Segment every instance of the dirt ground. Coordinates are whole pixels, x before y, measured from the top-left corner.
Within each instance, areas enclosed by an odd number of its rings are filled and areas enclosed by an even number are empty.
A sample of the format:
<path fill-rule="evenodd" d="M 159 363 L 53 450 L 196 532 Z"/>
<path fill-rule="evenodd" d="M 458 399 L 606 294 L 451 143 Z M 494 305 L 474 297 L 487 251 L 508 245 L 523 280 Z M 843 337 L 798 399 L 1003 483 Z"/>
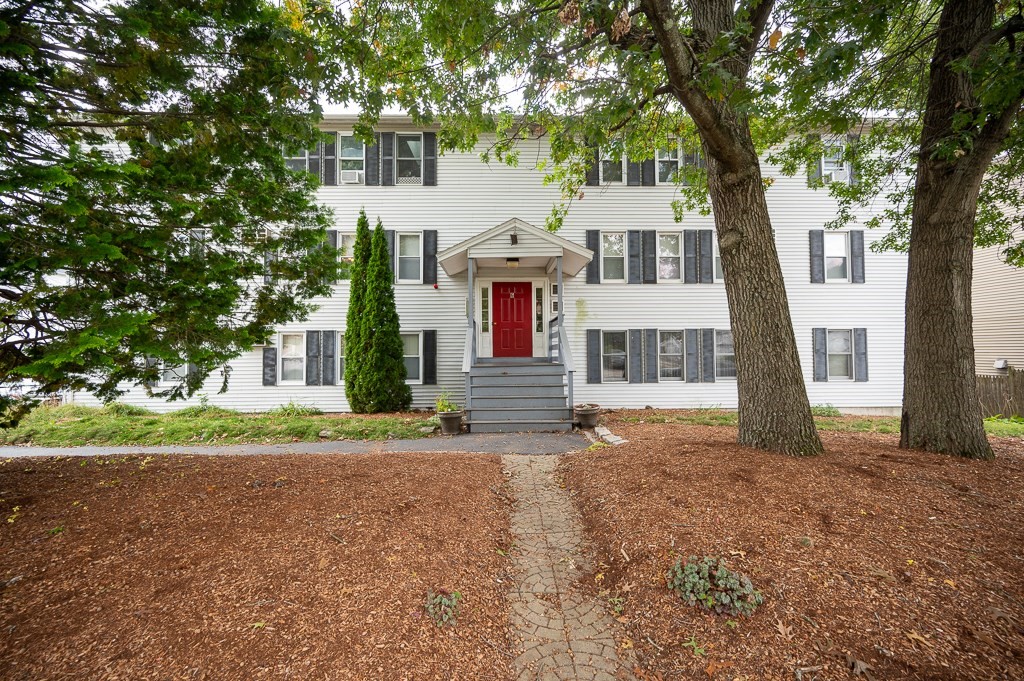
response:
<path fill-rule="evenodd" d="M 621 645 L 635 648 L 641 661 L 640 679 L 878 679 L 1024 679 L 1024 441 L 994 440 L 998 458 L 993 462 L 975 462 L 898 449 L 896 435 L 823 433 L 828 453 L 819 458 L 800 460 L 738 447 L 734 428 L 621 422 L 622 416 L 644 417 L 640 410 L 604 418 L 607 425 L 630 443 L 567 455 L 559 471 L 583 515 L 588 537 L 597 548 L 598 567 L 588 579 L 591 589 L 619 610 L 629 636 Z M 665 572 L 677 556 L 723 556 L 731 568 L 749 575 L 766 600 L 750 619 L 713 615 L 688 606 L 665 588 Z"/>
<path fill-rule="evenodd" d="M 505 593 L 509 543 L 508 516 L 499 457 L 462 454 L 352 455 L 346 456 L 207 457 L 188 456 L 103 459 L 7 460 L 0 468 L 0 679 L 488 679 L 510 677 Z M 458 626 L 439 628 L 424 614 L 423 601 L 431 588 L 455 589 L 464 594 Z"/>

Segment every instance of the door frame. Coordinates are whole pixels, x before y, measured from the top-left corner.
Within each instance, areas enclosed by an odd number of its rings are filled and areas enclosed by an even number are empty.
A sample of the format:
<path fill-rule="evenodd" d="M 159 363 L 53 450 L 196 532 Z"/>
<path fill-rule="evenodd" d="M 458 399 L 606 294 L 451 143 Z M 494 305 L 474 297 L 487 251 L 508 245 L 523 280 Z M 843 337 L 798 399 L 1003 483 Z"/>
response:
<path fill-rule="evenodd" d="M 493 308 L 493 290 L 492 285 L 496 282 L 505 282 L 530 283 L 531 309 L 535 312 L 537 303 L 536 294 L 537 287 L 543 290 L 542 311 L 542 332 L 536 332 L 536 317 L 533 323 L 533 357 L 547 356 L 547 328 L 551 318 L 551 288 L 552 282 L 548 276 L 528 273 L 516 274 L 511 273 L 507 276 L 482 276 L 474 281 L 475 290 L 473 296 L 475 304 L 474 317 L 477 333 L 478 357 L 489 358 L 493 357 L 493 336 L 489 328 L 485 333 L 482 322 L 482 289 L 488 289 L 488 304 Z"/>

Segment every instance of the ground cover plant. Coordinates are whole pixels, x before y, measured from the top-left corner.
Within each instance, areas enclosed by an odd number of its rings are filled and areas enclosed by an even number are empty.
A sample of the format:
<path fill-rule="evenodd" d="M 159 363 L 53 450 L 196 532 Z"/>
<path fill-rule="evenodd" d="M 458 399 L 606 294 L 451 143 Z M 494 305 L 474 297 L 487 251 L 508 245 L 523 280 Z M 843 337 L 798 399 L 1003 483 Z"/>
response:
<path fill-rule="evenodd" d="M 558 472 L 583 516 L 587 538 L 596 548 L 596 574 L 587 580 L 597 593 L 614 593 L 628 644 L 636 650 L 644 679 L 706 678 L 787 681 L 794 679 L 1016 679 L 1024 677 L 1024 495 L 1024 443 L 1017 437 L 991 440 L 997 459 L 985 462 L 898 448 L 898 433 L 822 431 L 826 454 L 811 460 L 797 460 L 736 445 L 733 427 L 694 423 L 696 417 L 721 421 L 725 414 L 637 411 L 605 414 L 605 424 L 629 441 L 626 445 L 578 452 L 564 458 Z M 733 570 L 748 576 L 765 600 L 749 618 L 718 615 L 688 605 L 666 585 L 666 575 L 681 556 L 721 556 Z"/>
<path fill-rule="evenodd" d="M 505 596 L 509 562 L 508 507 L 500 492 L 504 481 L 498 456 L 459 453 L 338 456 L 210 457 L 186 456 L 7 459 L 0 468 L 0 679 L 108 678 L 137 679 L 510 679 Z M 458 586 L 458 626 L 438 627 L 424 609 L 424 594 L 441 584 Z"/>
<path fill-rule="evenodd" d="M 0 430 L 0 444 L 29 444 L 41 446 L 122 445 L 190 445 L 256 443 L 280 443 L 342 439 L 383 440 L 397 438 L 418 438 L 427 435 L 421 429 L 433 425 L 428 414 L 405 413 L 377 415 L 372 417 L 352 415 L 324 415 L 296 405 L 286 405 L 272 412 L 257 414 L 248 414 L 206 405 L 199 405 L 164 414 L 150 412 L 138 407 L 116 403 L 101 408 L 70 405 L 36 408 L 16 428 Z"/>

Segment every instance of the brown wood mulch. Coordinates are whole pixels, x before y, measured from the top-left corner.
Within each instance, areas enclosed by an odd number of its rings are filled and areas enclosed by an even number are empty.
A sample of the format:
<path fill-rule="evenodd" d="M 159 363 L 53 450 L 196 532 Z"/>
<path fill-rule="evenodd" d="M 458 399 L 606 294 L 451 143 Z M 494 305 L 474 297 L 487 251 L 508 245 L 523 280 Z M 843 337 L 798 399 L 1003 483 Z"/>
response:
<path fill-rule="evenodd" d="M 1007 439 L 995 441 L 996 461 L 978 462 L 898 449 L 895 435 L 822 433 L 828 454 L 812 459 L 796 459 L 737 446 L 735 428 L 621 422 L 621 416 L 644 416 L 640 411 L 605 418 L 607 426 L 630 443 L 572 454 L 564 458 L 559 473 L 583 515 L 587 537 L 596 547 L 599 565 L 587 580 L 592 590 L 619 608 L 628 636 L 620 645 L 635 648 L 641 662 L 636 675 L 641 679 L 868 679 L 1024 679 L 1024 441 Z M 749 575 L 766 600 L 751 618 L 719 616 L 689 607 L 665 587 L 665 572 L 678 556 L 724 556 L 730 568 Z"/>
<path fill-rule="evenodd" d="M 375 454 L 352 456 L 209 457 L 189 456 L 86 459 L 6 460 L 0 469 L 0 679 L 393 679 L 508 678 L 510 674 L 506 593 L 509 549 L 508 506 L 499 456 L 462 454 Z M 439 628 L 425 615 L 423 605 L 428 589 L 457 589 L 464 595 L 458 626 Z"/>

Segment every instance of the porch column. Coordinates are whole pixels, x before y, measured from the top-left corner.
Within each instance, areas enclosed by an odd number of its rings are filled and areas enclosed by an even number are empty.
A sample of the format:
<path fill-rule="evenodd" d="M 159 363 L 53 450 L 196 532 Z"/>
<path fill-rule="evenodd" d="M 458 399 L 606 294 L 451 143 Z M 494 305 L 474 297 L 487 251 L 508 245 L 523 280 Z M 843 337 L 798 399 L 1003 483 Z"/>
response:
<path fill-rule="evenodd" d="M 562 256 L 556 256 L 556 267 L 557 273 L 556 277 L 557 281 L 557 286 L 559 326 L 564 326 L 563 291 L 563 283 L 562 260 Z"/>
<path fill-rule="evenodd" d="M 467 326 L 472 330 L 471 349 L 471 360 L 474 365 L 477 359 L 477 332 L 475 324 L 475 304 L 474 259 L 467 257 L 467 279 L 468 293 L 467 297 L 468 303 L 468 313 Z"/>

